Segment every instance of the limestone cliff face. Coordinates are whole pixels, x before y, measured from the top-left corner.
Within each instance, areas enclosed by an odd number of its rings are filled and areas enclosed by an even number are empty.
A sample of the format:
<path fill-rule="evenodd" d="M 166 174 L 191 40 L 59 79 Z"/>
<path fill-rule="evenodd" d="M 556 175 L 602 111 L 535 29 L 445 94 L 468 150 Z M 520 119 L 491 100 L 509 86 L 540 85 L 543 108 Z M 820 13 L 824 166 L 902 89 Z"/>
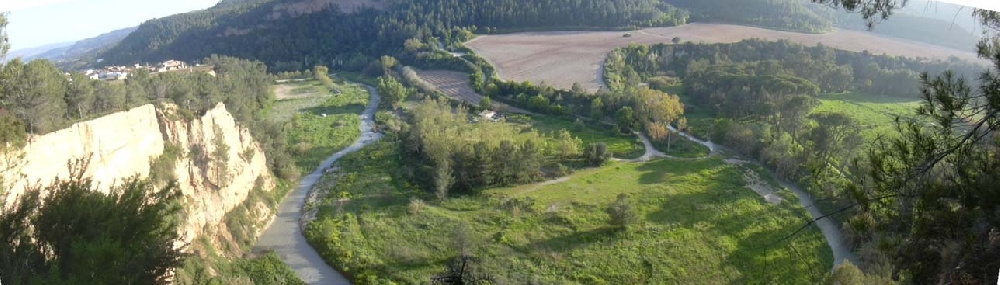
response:
<path fill-rule="evenodd" d="M 227 112 L 224 105 L 220 104 L 201 117 L 192 121 L 169 120 L 176 113 L 169 109 L 158 112 L 164 139 L 169 143 L 181 147 L 183 159 L 178 160 L 174 174 L 177 181 L 187 200 L 185 204 L 188 208 L 187 228 L 184 233 L 187 242 L 205 232 L 213 234 L 220 228 L 224 217 L 227 213 L 247 200 L 249 194 L 256 186 L 268 191 L 274 188 L 274 181 L 267 167 L 266 157 L 248 129 L 239 126 L 231 114 Z M 272 215 L 266 206 L 262 204 L 252 208 L 268 213 L 256 213 L 253 217 L 268 217 Z"/>
<path fill-rule="evenodd" d="M 26 186 L 36 183 L 44 185 L 59 177 L 67 177 L 69 173 L 68 163 L 81 158 L 90 158 L 84 175 L 93 178 L 102 192 L 123 180 L 133 176 L 148 177 L 153 162 L 164 153 L 166 147 L 173 146 L 181 152 L 175 162 L 173 175 L 183 193 L 187 210 L 187 221 L 181 230 L 183 240 L 188 243 L 201 234 L 213 234 L 222 227 L 224 216 L 245 201 L 255 187 L 268 191 L 274 190 L 274 181 L 267 167 L 265 155 L 248 130 L 238 125 L 221 103 L 197 119 L 186 120 L 170 107 L 158 110 L 151 104 L 73 125 L 69 128 L 41 136 L 34 136 L 19 155 L 8 155 L 1 164 L 6 192 L 0 195 L 1 204 L 8 208 L 16 197 L 23 193 Z M 258 219 L 266 219 L 274 213 L 264 204 L 252 206 Z"/>

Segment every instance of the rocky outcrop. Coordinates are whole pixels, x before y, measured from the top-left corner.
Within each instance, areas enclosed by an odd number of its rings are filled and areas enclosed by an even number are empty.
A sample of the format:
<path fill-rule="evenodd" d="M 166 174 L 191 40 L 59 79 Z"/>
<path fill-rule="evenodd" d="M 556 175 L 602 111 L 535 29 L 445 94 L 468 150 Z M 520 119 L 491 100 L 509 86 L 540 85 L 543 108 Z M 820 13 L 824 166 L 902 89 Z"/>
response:
<path fill-rule="evenodd" d="M 123 179 L 137 175 L 141 177 L 148 177 L 151 161 L 161 155 L 164 148 L 164 141 L 160 130 L 155 108 L 150 104 L 130 110 L 116 113 L 97 119 L 72 125 L 71 127 L 44 135 L 30 137 L 25 147 L 19 152 L 5 155 L 1 166 L 5 192 L 3 198 L 5 208 L 28 187 L 38 185 L 47 185 L 59 178 L 67 178 L 70 172 L 68 164 L 78 159 L 89 160 L 84 174 L 93 179 L 102 192 Z"/>
<path fill-rule="evenodd" d="M 153 163 L 169 148 L 175 149 L 175 159 L 171 160 L 172 175 L 183 193 L 187 210 L 187 220 L 181 231 L 184 242 L 190 242 L 201 234 L 214 234 L 224 223 L 225 215 L 246 201 L 252 190 L 272 191 L 275 183 L 267 167 L 265 154 L 246 128 L 240 127 L 222 103 L 198 118 L 186 119 L 173 107 L 158 109 L 151 104 L 74 125 L 66 129 L 44 135 L 32 137 L 27 145 L 18 153 L 5 155 L 0 165 L 6 193 L 0 194 L 0 200 L 6 208 L 31 185 L 45 185 L 60 177 L 68 177 L 70 171 L 67 165 L 79 159 L 89 160 L 83 173 L 94 180 L 100 191 L 106 191 L 113 185 L 133 176 L 148 177 Z M 259 206 L 252 207 L 258 220 L 270 218 L 274 212 L 261 201 Z"/>

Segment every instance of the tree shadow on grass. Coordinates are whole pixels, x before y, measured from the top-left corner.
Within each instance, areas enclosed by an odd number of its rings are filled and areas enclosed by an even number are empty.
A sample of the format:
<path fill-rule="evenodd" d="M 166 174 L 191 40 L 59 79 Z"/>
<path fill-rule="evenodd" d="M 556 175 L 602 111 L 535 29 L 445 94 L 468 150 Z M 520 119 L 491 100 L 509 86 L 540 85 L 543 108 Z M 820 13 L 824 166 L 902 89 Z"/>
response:
<path fill-rule="evenodd" d="M 319 106 L 303 108 L 297 111 L 302 112 L 313 114 L 319 116 L 323 114 L 331 115 L 338 114 L 361 114 L 367 106 L 364 104 L 357 103 L 355 104 L 350 104 L 342 106 Z"/>
<path fill-rule="evenodd" d="M 642 173 L 639 179 L 639 183 L 644 184 L 659 184 L 666 183 L 672 177 L 679 177 L 703 171 L 717 165 L 718 162 L 711 160 L 705 160 L 691 161 L 667 159 L 660 159 L 644 163 L 635 169 Z"/>
<path fill-rule="evenodd" d="M 742 273 L 739 278 L 731 282 L 738 284 L 815 284 L 820 282 L 827 273 L 828 267 L 823 265 L 824 261 L 816 259 L 816 255 L 827 256 L 813 250 L 808 250 L 801 241 L 801 237 L 782 241 L 786 233 L 779 231 L 760 231 L 740 240 L 736 250 L 725 258 L 725 263 L 730 266 L 736 268 Z M 779 256 L 774 256 L 779 250 L 783 254 Z M 829 250 L 822 246 L 820 250 Z"/>
<path fill-rule="evenodd" d="M 604 227 L 585 231 L 579 231 L 545 240 L 537 241 L 526 245 L 523 250 L 530 250 L 536 248 L 547 248 L 557 252 L 566 252 L 589 244 L 609 241 L 615 239 L 617 235 L 621 234 L 621 229 L 613 227 Z"/>

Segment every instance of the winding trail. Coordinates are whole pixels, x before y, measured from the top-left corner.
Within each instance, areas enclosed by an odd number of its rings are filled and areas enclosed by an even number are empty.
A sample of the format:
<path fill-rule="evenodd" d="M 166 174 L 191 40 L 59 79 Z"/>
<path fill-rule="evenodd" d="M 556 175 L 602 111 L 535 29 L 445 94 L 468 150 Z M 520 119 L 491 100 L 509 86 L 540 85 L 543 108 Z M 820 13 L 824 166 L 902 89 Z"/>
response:
<path fill-rule="evenodd" d="M 769 169 L 755 160 L 747 160 L 746 162 L 759 166 L 778 181 L 780 185 L 792 191 L 798 198 L 801 205 L 807 209 L 813 219 L 818 219 L 813 223 L 819 227 L 832 251 L 834 256 L 833 268 L 835 268 L 846 260 L 850 260 L 852 264 L 859 264 L 858 257 L 851 251 L 851 247 L 847 245 L 840 228 L 834 220 L 830 218 L 822 218 L 824 215 L 811 196 L 796 185 L 779 177 Z M 628 162 L 644 162 L 654 157 L 670 157 L 655 149 L 648 137 L 640 132 L 636 134 L 642 139 L 646 148 L 646 154 L 642 157 L 632 160 L 620 160 Z M 703 145 L 709 148 L 710 152 L 709 156 L 718 155 L 718 152 L 722 147 L 714 143 L 696 138 L 684 132 L 679 131 L 671 126 L 670 130 L 677 133 L 690 140 Z"/>
<path fill-rule="evenodd" d="M 323 171 L 331 166 L 337 160 L 350 153 L 357 151 L 381 138 L 381 134 L 374 131 L 374 114 L 380 101 L 380 97 L 375 88 L 367 85 L 370 95 L 370 102 L 362 114 L 361 137 L 351 145 L 327 158 L 315 171 L 302 178 L 298 186 L 283 201 L 274 220 L 260 237 L 253 251 L 272 250 L 287 264 L 293 269 L 302 280 L 309 284 L 351 284 L 349 280 L 326 263 L 320 256 L 307 242 L 303 234 L 303 229 L 300 222 L 307 197 L 312 187 L 323 176 Z"/>

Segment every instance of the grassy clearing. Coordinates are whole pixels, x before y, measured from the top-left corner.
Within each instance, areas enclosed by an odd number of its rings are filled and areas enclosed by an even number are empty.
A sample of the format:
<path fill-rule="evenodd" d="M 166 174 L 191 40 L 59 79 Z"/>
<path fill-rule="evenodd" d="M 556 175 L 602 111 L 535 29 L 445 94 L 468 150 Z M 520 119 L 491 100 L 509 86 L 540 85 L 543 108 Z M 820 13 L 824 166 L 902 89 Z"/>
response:
<path fill-rule="evenodd" d="M 658 160 L 644 164 L 614 164 L 604 167 L 579 171 L 561 183 L 528 185 L 487 190 L 484 195 L 453 198 L 439 203 L 402 180 L 398 145 L 388 138 L 342 159 L 339 179 L 324 178 L 323 186 L 331 190 L 330 198 L 320 204 L 319 218 L 309 226 L 306 236 L 328 261 L 362 284 L 388 280 L 405 284 L 427 283 L 432 276 L 443 271 L 447 260 L 456 255 L 458 241 L 466 241 L 469 249 L 501 283 L 526 284 L 605 284 L 653 283 L 708 284 L 733 283 L 809 284 L 818 282 L 831 266 L 832 255 L 818 229 L 810 228 L 788 241 L 780 240 L 808 221 L 808 214 L 790 198 L 778 205 L 769 205 L 758 195 L 745 187 L 742 174 L 747 168 L 726 164 L 717 158 L 692 161 Z M 621 193 L 628 195 L 642 217 L 638 225 L 625 233 L 608 225 L 609 216 L 603 211 Z"/>
<path fill-rule="evenodd" d="M 598 143 L 602 142 L 607 144 L 609 149 L 616 158 L 629 159 L 636 158 L 642 156 L 645 150 L 641 141 L 635 135 L 624 135 L 615 133 L 610 127 L 591 123 L 575 124 L 571 119 L 542 115 L 537 115 L 533 116 L 522 116 L 514 116 L 510 118 L 509 122 L 522 124 L 538 130 L 539 132 L 552 134 L 558 132 L 563 129 L 570 131 L 573 135 L 581 139 L 586 146 L 592 143 Z"/>
<path fill-rule="evenodd" d="M 842 113 L 851 117 L 861 123 L 864 138 L 868 141 L 872 141 L 880 135 L 895 135 L 894 120 L 898 116 L 905 120 L 915 118 L 915 110 L 922 102 L 918 99 L 910 99 L 880 95 L 857 93 L 845 93 L 843 94 L 825 94 L 820 97 L 821 105 L 814 109 L 813 113 L 827 112 Z"/>
<path fill-rule="evenodd" d="M 342 92 L 334 94 L 316 80 L 287 83 L 284 89 L 299 95 L 295 96 L 285 96 L 290 99 L 278 100 L 269 111 L 269 118 L 277 122 L 283 122 L 287 131 L 287 142 L 291 149 L 297 165 L 305 172 L 311 171 L 324 159 L 331 154 L 351 144 L 360 136 L 360 115 L 368 103 L 369 95 L 366 89 L 360 86 L 344 83 L 335 83 L 335 87 Z"/>
<path fill-rule="evenodd" d="M 669 156 L 681 158 L 700 158 L 708 156 L 710 153 L 710 149 L 703 145 L 676 134 L 671 134 L 669 145 L 667 141 L 653 141 L 653 144 L 656 149 L 663 152 Z"/>

